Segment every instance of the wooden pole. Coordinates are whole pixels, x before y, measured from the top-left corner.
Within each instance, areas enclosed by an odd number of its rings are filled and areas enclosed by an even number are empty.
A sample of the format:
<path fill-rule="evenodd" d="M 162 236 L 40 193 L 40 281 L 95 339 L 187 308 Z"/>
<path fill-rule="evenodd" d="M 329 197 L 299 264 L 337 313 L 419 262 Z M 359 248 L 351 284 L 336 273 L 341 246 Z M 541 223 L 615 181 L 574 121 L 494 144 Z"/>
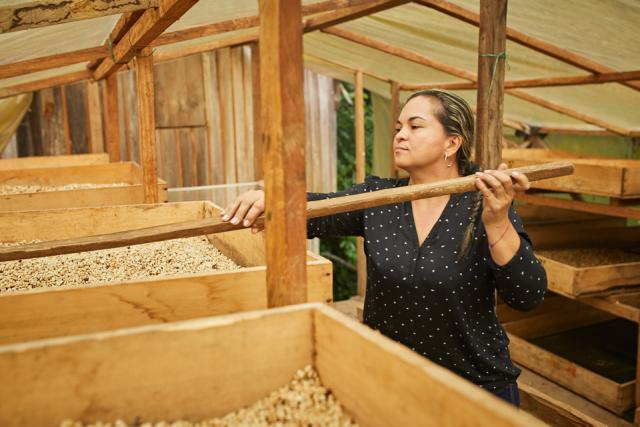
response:
<path fill-rule="evenodd" d="M 396 129 L 396 122 L 398 119 L 400 112 L 400 102 L 399 98 L 400 94 L 400 84 L 396 81 L 391 81 L 391 118 L 390 141 L 391 141 L 390 148 L 390 167 L 389 176 L 395 178 L 399 175 L 395 165 L 394 154 L 393 141 L 395 137 Z"/>
<path fill-rule="evenodd" d="M 480 6 L 478 77 L 475 148 L 476 160 L 483 168 L 496 168 L 501 160 L 502 125 L 504 90 L 504 73 L 506 58 L 506 33 L 507 0 L 480 0 Z"/>
<path fill-rule="evenodd" d="M 261 142 L 261 128 L 260 83 L 260 51 L 258 43 L 251 43 L 252 79 L 253 101 L 252 105 L 253 113 L 253 126 L 254 130 L 253 134 L 254 148 L 254 172 L 255 180 L 262 180 L 264 177 L 264 148 Z"/>
<path fill-rule="evenodd" d="M 261 138 L 264 154 L 266 205 L 266 247 L 268 303 L 270 307 L 307 302 L 306 264 L 306 234 L 305 124 L 304 119 L 302 34 L 301 7 L 300 0 L 259 0 L 260 28 L 259 42 L 260 54 Z"/>
<path fill-rule="evenodd" d="M 72 154 L 72 145 L 70 129 L 67 102 L 66 94 L 65 85 L 61 85 L 60 88 L 61 111 L 62 115 L 64 135 L 65 141 L 65 154 Z"/>
<path fill-rule="evenodd" d="M 154 88 L 153 63 L 152 48 L 144 48 L 136 57 L 136 84 L 137 90 L 138 124 L 140 151 L 140 156 L 143 174 L 144 203 L 158 203 L 156 147 L 155 134 Z"/>
<path fill-rule="evenodd" d="M 185 237 L 204 235 L 242 229 L 242 224 L 234 225 L 215 216 L 215 217 L 100 235 L 37 243 L 0 249 L 0 262 L 119 247 Z M 366 193 L 309 202 L 306 207 L 305 217 L 313 218 L 414 200 L 472 191 L 476 188 L 474 176 L 467 176 L 432 183 L 390 188 Z M 561 161 L 515 168 L 506 172 L 517 171 L 527 176 L 530 182 L 569 175 L 575 170 L 572 163 Z M 262 224 L 269 215 L 269 211 L 257 219 L 257 224 Z M 548 198 L 552 201 L 575 203 L 571 201 Z M 610 206 L 582 202 L 585 204 L 602 206 L 611 210 Z M 634 208 L 624 208 L 630 211 Z"/>
<path fill-rule="evenodd" d="M 364 90 L 363 72 L 359 69 L 355 74 L 354 102 L 355 130 L 355 150 L 356 172 L 356 182 L 360 183 L 364 182 L 366 173 L 366 157 L 365 134 Z M 366 258 L 364 250 L 364 239 L 358 236 L 357 241 L 357 295 L 364 297 L 366 288 L 367 275 Z"/>

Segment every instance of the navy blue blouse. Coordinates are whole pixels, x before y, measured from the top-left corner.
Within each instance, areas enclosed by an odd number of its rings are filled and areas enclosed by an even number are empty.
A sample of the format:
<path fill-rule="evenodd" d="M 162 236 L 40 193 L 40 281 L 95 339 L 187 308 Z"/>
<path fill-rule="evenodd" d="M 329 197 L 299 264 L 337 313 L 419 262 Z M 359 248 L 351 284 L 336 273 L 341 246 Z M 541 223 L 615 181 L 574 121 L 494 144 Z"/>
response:
<path fill-rule="evenodd" d="M 547 285 L 545 270 L 534 255 L 531 243 L 515 210 L 511 207 L 509 216 L 520 237 L 520 246 L 514 257 L 504 266 L 495 265 L 490 255 L 487 237 L 479 214 L 474 240 L 466 257 L 459 257 L 460 245 L 470 220 L 474 199 L 474 192 L 452 195 L 444 210 L 422 245 L 418 241 L 410 201 L 312 219 L 308 223 L 308 238 L 340 235 L 364 236 L 367 261 L 367 284 L 364 311 L 364 323 L 467 379 L 490 390 L 503 387 L 516 380 L 521 371 L 511 362 L 508 350 L 509 341 L 495 314 L 495 289 L 509 306 L 519 310 L 531 310 L 543 300 Z M 342 192 L 324 194 L 308 193 L 308 200 L 324 199 L 408 185 L 408 179 L 385 179 L 370 177 L 364 182 Z"/>

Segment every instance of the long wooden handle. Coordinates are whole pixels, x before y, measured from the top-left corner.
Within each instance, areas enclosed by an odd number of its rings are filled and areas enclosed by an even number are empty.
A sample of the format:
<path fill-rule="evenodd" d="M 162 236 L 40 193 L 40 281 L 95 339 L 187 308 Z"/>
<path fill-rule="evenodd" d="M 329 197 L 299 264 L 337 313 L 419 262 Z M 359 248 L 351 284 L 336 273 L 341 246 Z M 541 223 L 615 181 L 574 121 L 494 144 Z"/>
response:
<path fill-rule="evenodd" d="M 121 232 L 16 246 L 0 249 L 0 261 L 6 261 L 105 249 L 179 238 L 224 232 L 244 228 L 242 225 L 233 225 L 217 217 L 169 224 Z M 400 187 L 342 197 L 309 202 L 307 204 L 307 217 L 312 218 L 412 200 L 466 192 L 475 190 L 475 176 L 468 176 L 432 183 Z M 567 162 L 554 162 L 511 169 L 506 172 L 516 171 L 527 176 L 530 181 L 535 181 L 573 174 L 574 166 Z M 261 215 L 256 222 L 261 223 L 265 220 Z"/>

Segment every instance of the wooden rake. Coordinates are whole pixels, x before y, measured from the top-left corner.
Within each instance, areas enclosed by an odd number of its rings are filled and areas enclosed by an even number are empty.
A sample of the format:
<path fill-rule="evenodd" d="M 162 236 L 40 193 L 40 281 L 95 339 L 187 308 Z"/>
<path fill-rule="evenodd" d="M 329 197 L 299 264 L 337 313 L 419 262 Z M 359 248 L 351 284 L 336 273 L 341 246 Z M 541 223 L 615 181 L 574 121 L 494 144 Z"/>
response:
<path fill-rule="evenodd" d="M 0 262 L 113 248 L 173 239 L 225 232 L 244 228 L 241 224 L 235 225 L 217 218 L 202 219 L 126 231 L 113 233 L 15 246 L 0 249 Z M 336 198 L 307 202 L 307 219 L 413 200 L 467 192 L 476 190 L 474 175 L 430 183 L 393 188 Z M 507 173 L 518 172 L 527 176 L 530 182 L 573 174 L 574 166 L 568 162 L 554 162 L 511 169 Z M 260 216 L 256 222 L 260 224 L 264 223 L 264 216 Z"/>

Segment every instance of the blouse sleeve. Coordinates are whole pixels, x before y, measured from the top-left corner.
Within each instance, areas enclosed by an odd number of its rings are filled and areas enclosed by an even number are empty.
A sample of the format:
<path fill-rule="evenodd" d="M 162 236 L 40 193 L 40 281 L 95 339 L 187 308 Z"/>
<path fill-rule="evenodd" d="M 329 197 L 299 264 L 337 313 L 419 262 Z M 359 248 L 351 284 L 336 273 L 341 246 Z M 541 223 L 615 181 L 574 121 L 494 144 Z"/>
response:
<path fill-rule="evenodd" d="M 364 236 L 364 231 L 363 220 L 364 210 L 360 210 L 309 219 L 307 225 L 307 238 L 331 236 Z M 372 190 L 370 184 L 370 177 L 365 182 L 357 184 L 346 190 L 340 192 L 324 193 L 307 193 L 307 200 L 310 201 L 327 199 L 364 193 Z"/>
<path fill-rule="evenodd" d="M 490 255 L 487 241 L 486 247 L 488 261 L 491 267 L 493 284 L 502 298 L 510 307 L 522 311 L 527 311 L 531 310 L 541 303 L 545 295 L 547 287 L 547 279 L 545 270 L 534 254 L 530 239 L 523 227 L 522 222 L 512 206 L 509 212 L 509 217 L 520 238 L 520 245 L 518 250 L 511 260 L 501 267 L 495 264 Z"/>

